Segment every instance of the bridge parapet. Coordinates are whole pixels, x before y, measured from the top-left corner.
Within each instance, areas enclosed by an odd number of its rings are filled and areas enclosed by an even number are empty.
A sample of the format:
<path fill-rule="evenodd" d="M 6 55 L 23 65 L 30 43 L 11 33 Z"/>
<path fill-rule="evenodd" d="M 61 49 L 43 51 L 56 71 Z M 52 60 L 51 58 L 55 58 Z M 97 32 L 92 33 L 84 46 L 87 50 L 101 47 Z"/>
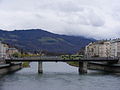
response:
<path fill-rule="evenodd" d="M 45 57 L 31 57 L 27 58 L 29 57 L 19 58 L 10 58 L 5 60 L 10 62 L 14 61 L 19 62 L 19 61 L 24 62 L 24 61 L 35 62 L 39 61 L 46 62 L 67 62 L 71 61 L 78 62 L 82 62 L 87 61 L 87 62 L 91 61 L 96 62 L 117 62 L 120 60 L 117 58 L 88 58 L 74 59 L 64 59 L 60 57 L 56 56 L 57 57 L 50 56 L 52 57 L 43 56 Z"/>
<path fill-rule="evenodd" d="M 13 62 L 27 62 L 25 61 L 32 62 L 38 62 L 38 71 L 39 73 L 43 73 L 42 62 L 70 62 L 68 61 L 73 62 L 79 62 L 79 69 L 78 69 L 80 74 L 83 73 L 87 73 L 87 63 L 92 61 L 95 62 L 109 62 L 113 63 L 114 62 L 118 62 L 119 61 L 120 63 L 120 59 L 118 58 L 87 58 L 73 59 L 64 59 L 58 56 L 49 56 L 51 57 L 45 56 L 41 56 L 43 57 L 31 57 L 17 58 L 12 58 L 6 59 L 6 62 L 10 62 L 8 63 Z"/>

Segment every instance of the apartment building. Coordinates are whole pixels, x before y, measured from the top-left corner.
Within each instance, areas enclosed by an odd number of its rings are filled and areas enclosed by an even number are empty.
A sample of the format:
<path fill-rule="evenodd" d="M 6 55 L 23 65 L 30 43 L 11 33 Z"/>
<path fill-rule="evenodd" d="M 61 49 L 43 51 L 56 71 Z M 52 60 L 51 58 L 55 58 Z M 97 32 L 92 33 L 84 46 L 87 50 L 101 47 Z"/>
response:
<path fill-rule="evenodd" d="M 86 46 L 85 53 L 86 57 L 120 57 L 120 39 L 115 39 L 111 40 L 101 41 L 91 43 Z"/>
<path fill-rule="evenodd" d="M 8 45 L 1 42 L 0 43 L 0 58 L 6 57 L 7 56 L 6 52 L 8 48 Z"/>
<path fill-rule="evenodd" d="M 10 47 L 12 48 L 8 48 L 6 52 L 8 57 L 11 57 L 14 53 L 18 53 L 19 52 L 18 49 L 14 48 Z"/>
<path fill-rule="evenodd" d="M 94 42 L 89 44 L 89 45 L 86 46 L 85 53 L 86 57 L 110 57 L 110 48 L 111 50 L 110 45 L 110 41 L 97 41 L 99 42 Z"/>
<path fill-rule="evenodd" d="M 7 58 L 11 57 L 14 53 L 19 52 L 18 49 L 14 48 L 15 47 L 10 47 L 10 46 L 4 43 L 0 42 L 0 58 Z"/>
<path fill-rule="evenodd" d="M 111 57 L 120 57 L 120 39 L 115 39 L 111 41 Z"/>

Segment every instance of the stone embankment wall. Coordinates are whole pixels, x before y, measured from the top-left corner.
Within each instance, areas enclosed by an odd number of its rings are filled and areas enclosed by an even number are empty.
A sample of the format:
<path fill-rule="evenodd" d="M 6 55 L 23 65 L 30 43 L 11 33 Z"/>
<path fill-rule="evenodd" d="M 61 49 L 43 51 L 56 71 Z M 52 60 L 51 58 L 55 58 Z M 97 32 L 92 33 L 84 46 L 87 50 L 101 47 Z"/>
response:
<path fill-rule="evenodd" d="M 102 63 L 98 63 L 94 62 L 95 63 L 89 63 L 88 65 L 88 69 L 95 70 L 100 70 L 109 72 L 120 73 L 120 64 L 116 64 L 108 65 Z"/>
<path fill-rule="evenodd" d="M 6 64 L 0 65 L 0 75 L 3 74 L 5 74 L 16 71 L 22 68 L 22 67 L 21 63 L 16 63 L 12 64 Z"/>

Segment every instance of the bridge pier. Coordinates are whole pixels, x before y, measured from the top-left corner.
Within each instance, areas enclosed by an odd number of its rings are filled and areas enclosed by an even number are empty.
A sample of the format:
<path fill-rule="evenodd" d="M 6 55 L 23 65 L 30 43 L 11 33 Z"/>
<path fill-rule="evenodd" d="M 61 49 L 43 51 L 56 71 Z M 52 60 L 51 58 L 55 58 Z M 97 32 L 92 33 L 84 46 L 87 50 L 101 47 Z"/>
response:
<path fill-rule="evenodd" d="M 39 61 L 38 64 L 38 73 L 42 74 L 43 72 L 42 62 Z"/>
<path fill-rule="evenodd" d="M 89 62 L 79 62 L 79 70 L 78 68 L 79 74 L 83 74 L 87 73 L 87 63 Z"/>
<path fill-rule="evenodd" d="M 120 59 L 119 57 L 118 64 L 120 64 Z"/>

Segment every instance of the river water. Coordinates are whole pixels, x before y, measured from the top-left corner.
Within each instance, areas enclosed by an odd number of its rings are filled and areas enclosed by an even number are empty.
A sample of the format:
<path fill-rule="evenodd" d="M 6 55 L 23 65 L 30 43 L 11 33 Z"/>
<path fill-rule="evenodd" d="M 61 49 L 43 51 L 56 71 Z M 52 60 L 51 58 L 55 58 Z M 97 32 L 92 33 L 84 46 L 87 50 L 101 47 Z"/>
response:
<path fill-rule="evenodd" d="M 110 74 L 102 72 L 96 71 L 88 71 L 88 74 L 84 75 L 79 75 L 78 73 L 78 69 L 75 67 L 70 66 L 65 63 L 44 63 L 43 66 L 44 70 L 44 74 L 41 74 L 43 75 L 37 73 L 37 63 L 31 63 L 31 68 L 26 68 L 18 71 L 14 73 L 2 76 L 0 76 L 0 90 L 120 90 L 120 75 L 118 74 Z"/>

